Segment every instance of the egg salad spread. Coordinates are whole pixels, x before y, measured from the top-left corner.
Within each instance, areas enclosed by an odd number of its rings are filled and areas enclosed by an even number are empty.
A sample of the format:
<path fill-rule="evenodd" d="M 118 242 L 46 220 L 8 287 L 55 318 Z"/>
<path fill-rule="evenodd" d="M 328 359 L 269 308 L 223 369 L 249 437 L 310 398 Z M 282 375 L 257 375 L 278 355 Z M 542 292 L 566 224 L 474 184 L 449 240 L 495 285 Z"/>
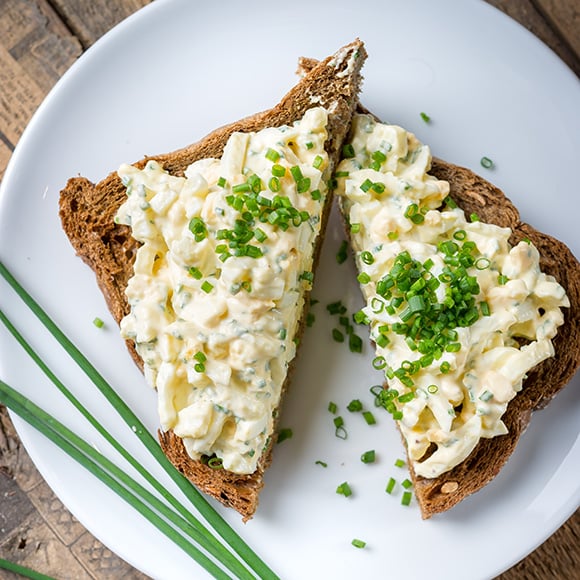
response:
<path fill-rule="evenodd" d="M 133 339 L 144 364 L 146 380 L 157 389 L 161 427 L 180 436 L 191 458 L 217 457 L 224 469 L 241 474 L 253 473 L 272 433 L 274 418 L 289 365 L 296 352 L 296 336 L 307 290 L 311 288 L 314 245 L 320 230 L 324 202 L 328 192 L 328 157 L 325 151 L 327 115 L 325 108 L 313 107 L 294 125 L 269 128 L 253 133 L 233 133 L 220 159 L 204 159 L 189 165 L 184 177 L 170 176 L 156 161 L 149 161 L 142 170 L 126 164 L 117 171 L 129 195 L 117 213 L 116 222 L 131 226 L 133 237 L 141 242 L 126 293 L 131 311 L 121 322 L 122 337 Z"/>
<path fill-rule="evenodd" d="M 348 221 L 366 305 L 356 318 L 369 324 L 377 352 L 372 366 L 385 372 L 386 385 L 379 395 L 380 402 L 392 413 L 407 444 L 408 455 L 416 474 L 428 478 L 436 477 L 464 461 L 480 440 L 507 433 L 502 417 L 510 400 L 520 391 L 528 370 L 555 353 L 551 342 L 563 320 L 562 308 L 570 305 L 564 290 L 553 277 L 540 272 L 538 250 L 526 239 L 511 247 L 508 241 L 512 230 L 481 222 L 475 214 L 467 218 L 449 196 L 449 184 L 429 175 L 431 152 L 414 135 L 397 126 L 379 123 L 366 114 L 355 116 L 350 143 L 345 146 L 337 173 L 339 202 Z"/>

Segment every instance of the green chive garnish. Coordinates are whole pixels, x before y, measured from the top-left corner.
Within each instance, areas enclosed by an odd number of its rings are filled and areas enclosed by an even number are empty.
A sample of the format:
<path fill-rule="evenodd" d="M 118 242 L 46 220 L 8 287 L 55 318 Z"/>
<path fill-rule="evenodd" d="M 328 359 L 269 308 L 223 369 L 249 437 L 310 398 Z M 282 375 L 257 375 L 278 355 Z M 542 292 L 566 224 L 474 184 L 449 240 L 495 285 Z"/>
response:
<path fill-rule="evenodd" d="M 352 491 L 348 483 L 348 482 L 345 481 L 337 487 L 336 492 L 338 494 L 343 495 L 346 497 L 348 497 L 352 495 Z"/>
<path fill-rule="evenodd" d="M 293 434 L 293 432 L 291 428 L 282 428 L 278 433 L 277 442 L 278 444 L 288 439 L 292 438 Z"/>
<path fill-rule="evenodd" d="M 483 156 L 480 161 L 481 166 L 487 169 L 491 169 L 494 165 L 494 163 L 489 157 Z"/>
<path fill-rule="evenodd" d="M 362 540 L 356 538 L 352 540 L 351 544 L 355 547 L 359 549 L 365 548 L 366 544 L 367 543 Z"/>
<path fill-rule="evenodd" d="M 101 318 L 97 317 L 96 316 L 93 320 L 93 324 L 98 328 L 102 328 L 104 326 L 104 322 Z"/>
<path fill-rule="evenodd" d="M 361 461 L 366 464 L 375 462 L 376 455 L 375 450 L 369 450 L 361 455 Z"/>

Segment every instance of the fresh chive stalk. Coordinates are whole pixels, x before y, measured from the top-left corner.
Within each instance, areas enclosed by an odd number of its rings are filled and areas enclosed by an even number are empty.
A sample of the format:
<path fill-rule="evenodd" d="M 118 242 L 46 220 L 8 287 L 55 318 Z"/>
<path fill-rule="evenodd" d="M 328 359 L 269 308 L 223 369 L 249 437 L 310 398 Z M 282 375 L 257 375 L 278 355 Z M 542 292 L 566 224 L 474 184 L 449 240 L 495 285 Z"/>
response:
<path fill-rule="evenodd" d="M 2 569 L 10 571 L 32 580 L 54 580 L 54 578 L 43 574 L 21 565 L 4 559 L 0 559 L 0 569 Z"/>
<path fill-rule="evenodd" d="M 231 578 L 193 544 L 155 513 L 155 510 L 196 542 L 202 545 L 220 561 L 235 573 L 242 574 L 245 579 L 253 577 L 230 552 L 216 542 L 215 546 L 209 544 L 199 531 L 169 508 L 160 500 L 130 477 L 113 463 L 57 420 L 45 412 L 28 399 L 0 380 L 0 401 L 44 435 L 94 475 L 151 522 L 165 535 L 215 577 L 227 579 Z"/>
<path fill-rule="evenodd" d="M 176 469 L 163 452 L 157 442 L 133 412 L 89 361 L 68 338 L 13 276 L 1 261 L 0 263 L 0 274 L 64 349 L 91 380 L 149 451 L 174 482 L 210 525 L 260 578 L 277 579 L 278 577 L 258 556 L 188 480 Z M 164 496 L 171 495 L 164 489 Z M 114 446 L 117 450 L 119 445 L 115 442 Z M 64 396 L 71 392 L 63 391 Z"/>

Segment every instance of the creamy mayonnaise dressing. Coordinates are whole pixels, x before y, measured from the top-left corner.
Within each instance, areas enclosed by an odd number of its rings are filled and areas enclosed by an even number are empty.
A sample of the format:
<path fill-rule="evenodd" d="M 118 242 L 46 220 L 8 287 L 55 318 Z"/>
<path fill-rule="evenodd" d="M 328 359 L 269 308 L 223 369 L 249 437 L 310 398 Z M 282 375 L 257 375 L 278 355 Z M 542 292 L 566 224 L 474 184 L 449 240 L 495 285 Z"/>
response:
<path fill-rule="evenodd" d="M 560 308 L 570 305 L 564 290 L 553 277 L 540 272 L 538 250 L 526 240 L 512 248 L 508 242 L 511 230 L 467 218 L 459 208 L 443 203 L 449 192 L 449 184 L 428 174 L 432 158 L 429 149 L 401 127 L 378 123 L 368 116 L 359 114 L 354 119 L 350 155 L 337 168 L 339 199 L 350 224 L 352 241 L 360 273 L 359 279 L 367 302 L 364 311 L 376 344 L 375 368 L 384 368 L 389 388 L 390 409 L 398 420 L 416 474 L 433 478 L 461 463 L 481 439 L 507 433 L 502 417 L 510 400 L 520 391 L 528 370 L 555 353 L 551 341 L 564 319 Z M 417 285 L 399 290 L 392 284 L 401 271 Z M 446 316 L 458 315 L 461 324 L 450 328 Z M 425 286 L 433 288 L 427 296 Z M 403 334 L 404 327 L 414 329 Z"/>
<path fill-rule="evenodd" d="M 192 164 L 182 177 L 170 176 L 158 163 L 151 161 L 141 170 L 126 164 L 117 171 L 127 189 L 128 198 L 118 212 L 117 221 L 131 226 L 133 235 L 141 244 L 135 260 L 134 273 L 126 291 L 131 310 L 121 323 L 122 335 L 135 341 L 149 383 L 157 389 L 161 426 L 180 436 L 191 458 L 216 455 L 225 469 L 238 473 L 253 473 L 272 433 L 274 418 L 289 365 L 296 352 L 295 337 L 307 290 L 311 287 L 314 242 L 319 232 L 323 206 L 327 191 L 328 156 L 325 151 L 327 111 L 315 106 L 293 125 L 271 128 L 254 133 L 233 133 L 220 159 L 203 159 Z"/>

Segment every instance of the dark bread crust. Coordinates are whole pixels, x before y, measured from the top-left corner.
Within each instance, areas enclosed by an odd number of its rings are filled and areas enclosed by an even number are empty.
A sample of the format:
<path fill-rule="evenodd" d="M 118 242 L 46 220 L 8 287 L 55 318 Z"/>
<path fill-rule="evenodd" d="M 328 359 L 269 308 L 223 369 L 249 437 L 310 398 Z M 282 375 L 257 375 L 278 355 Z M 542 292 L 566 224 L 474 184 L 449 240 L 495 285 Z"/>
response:
<path fill-rule="evenodd" d="M 329 111 L 327 131 L 329 136 L 325 145 L 330 158 L 331 172 L 338 161 L 343 141 L 347 136 L 362 80 L 360 72 L 367 55 L 363 43 L 357 39 L 317 65 L 270 110 L 261 112 L 218 129 L 196 143 L 174 152 L 145 158 L 134 164 L 142 168 L 151 158 L 157 161 L 173 175 L 182 175 L 186 168 L 196 160 L 211 157 L 219 158 L 230 135 L 237 131 L 249 132 L 292 123 L 301 118 L 307 110 L 315 106 L 323 106 Z M 118 323 L 130 310 L 124 291 L 132 275 L 134 254 L 139 244 L 131 236 L 130 227 L 114 224 L 114 216 L 126 197 L 125 189 L 116 173 L 115 171 L 95 185 L 83 176 L 70 179 L 60 195 L 60 216 L 63 228 L 76 252 L 93 270 L 113 316 Z M 249 475 L 238 475 L 222 469 L 213 469 L 203 462 L 192 460 L 187 453 L 180 438 L 170 431 L 158 434 L 162 449 L 175 466 L 201 490 L 238 511 L 246 520 L 252 517 L 258 505 L 258 494 L 263 485 L 263 474 L 270 463 L 275 436 L 271 438 L 268 448 L 262 455 L 256 471 Z M 326 226 L 333 195 L 328 195 L 322 218 L 322 232 Z M 135 350 L 132 342 L 128 341 L 127 346 L 136 363 L 142 368 L 142 362 Z M 314 254 L 315 266 L 318 260 L 323 236 L 319 235 Z M 286 391 L 291 373 L 292 364 L 281 393 Z M 305 311 L 301 317 L 299 336 L 304 329 Z"/>

